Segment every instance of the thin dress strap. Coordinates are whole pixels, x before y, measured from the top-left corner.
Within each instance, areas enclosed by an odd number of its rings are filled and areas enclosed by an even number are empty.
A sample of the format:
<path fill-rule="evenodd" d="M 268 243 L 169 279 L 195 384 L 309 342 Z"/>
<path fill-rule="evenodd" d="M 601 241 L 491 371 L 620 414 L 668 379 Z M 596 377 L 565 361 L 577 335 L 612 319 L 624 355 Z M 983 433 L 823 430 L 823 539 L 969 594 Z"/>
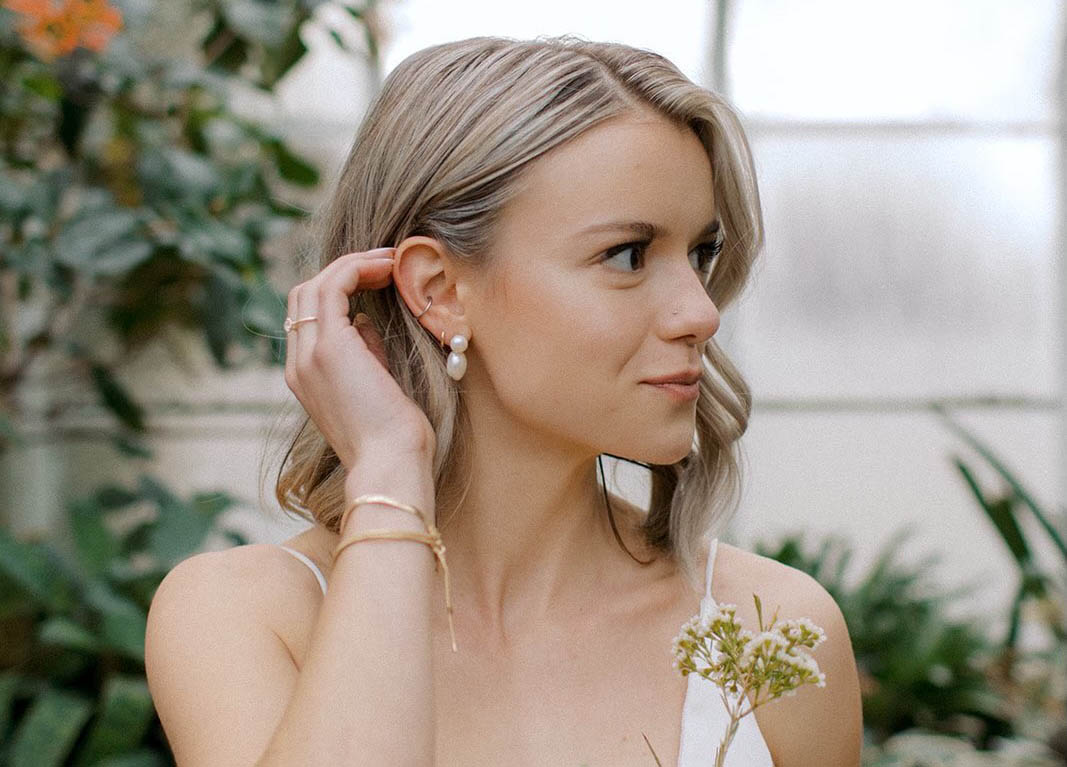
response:
<path fill-rule="evenodd" d="M 312 560 L 302 553 L 286 546 L 279 546 L 293 555 L 305 564 L 311 569 L 317 580 L 324 595 L 326 594 L 327 587 L 325 578 L 321 571 Z"/>
<path fill-rule="evenodd" d="M 709 544 L 709 551 L 707 560 L 705 582 L 705 592 L 701 602 L 701 617 L 707 617 L 715 606 L 715 601 L 712 595 L 712 586 L 714 566 L 716 557 L 718 541 L 718 537 L 714 537 Z"/>

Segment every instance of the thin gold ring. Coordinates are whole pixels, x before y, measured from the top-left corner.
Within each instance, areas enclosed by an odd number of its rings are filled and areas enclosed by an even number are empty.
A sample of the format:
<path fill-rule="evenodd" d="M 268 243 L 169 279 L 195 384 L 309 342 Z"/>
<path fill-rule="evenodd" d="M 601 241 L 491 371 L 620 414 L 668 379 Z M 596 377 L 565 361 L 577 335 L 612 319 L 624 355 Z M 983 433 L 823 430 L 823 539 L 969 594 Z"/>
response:
<path fill-rule="evenodd" d="M 318 318 L 314 316 L 310 316 L 294 320 L 287 317 L 284 323 L 283 328 L 287 333 L 297 328 L 302 323 L 313 321 L 316 321 Z"/>

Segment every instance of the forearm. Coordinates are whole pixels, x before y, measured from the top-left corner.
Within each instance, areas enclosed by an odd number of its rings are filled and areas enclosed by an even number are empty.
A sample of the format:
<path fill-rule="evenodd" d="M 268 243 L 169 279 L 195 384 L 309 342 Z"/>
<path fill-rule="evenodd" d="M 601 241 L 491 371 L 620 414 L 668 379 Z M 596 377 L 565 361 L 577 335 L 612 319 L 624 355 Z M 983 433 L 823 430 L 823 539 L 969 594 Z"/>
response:
<path fill-rule="evenodd" d="M 347 546 L 336 559 L 295 691 L 260 765 L 405 765 L 431 767 L 435 740 L 430 618 L 435 559 L 430 547 L 415 540 L 365 540 Z M 368 493 L 383 494 L 414 506 L 433 517 L 433 487 L 428 468 L 413 469 L 407 464 L 394 470 L 354 470 L 346 483 L 346 508 L 356 496 Z M 354 533 L 375 529 L 426 531 L 422 521 L 408 512 L 376 504 L 363 504 L 350 514 L 340 540 Z"/>

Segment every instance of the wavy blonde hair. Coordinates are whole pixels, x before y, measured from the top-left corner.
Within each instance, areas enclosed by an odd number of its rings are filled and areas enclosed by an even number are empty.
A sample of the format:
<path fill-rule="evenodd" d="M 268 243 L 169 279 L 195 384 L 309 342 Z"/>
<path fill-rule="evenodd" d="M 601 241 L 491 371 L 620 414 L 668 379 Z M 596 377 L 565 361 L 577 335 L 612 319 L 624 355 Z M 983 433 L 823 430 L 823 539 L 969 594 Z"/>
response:
<path fill-rule="evenodd" d="M 567 35 L 526 40 L 481 36 L 432 46 L 408 56 L 388 75 L 363 119 L 330 200 L 318 214 L 316 249 L 319 270 L 342 254 L 397 244 L 411 235 L 435 237 L 459 263 L 478 268 L 492 258 L 494 228 L 505 205 L 516 195 L 524 170 L 544 154 L 610 118 L 650 110 L 694 131 L 707 151 L 713 171 L 714 192 L 726 239 L 708 284 L 708 294 L 721 310 L 738 296 L 763 245 L 763 221 L 750 149 L 735 111 L 718 95 L 693 83 L 662 55 L 621 44 L 593 42 Z M 651 549 L 671 556 L 694 590 L 703 590 L 698 539 L 724 527 L 736 508 L 741 476 L 733 445 L 747 428 L 752 395 L 739 372 L 711 339 L 702 350 L 708 363 L 699 387 L 694 448 L 684 460 L 671 465 L 653 465 L 615 456 L 647 468 L 651 475 L 651 503 L 640 529 Z M 433 471 L 439 525 L 443 530 L 464 499 L 469 471 L 471 424 L 455 382 L 447 375 L 440 343 L 416 320 L 393 287 L 356 293 L 351 312 L 364 311 L 383 335 L 388 366 L 404 392 L 423 409 L 437 435 Z M 306 413 L 279 466 L 274 495 L 285 511 L 336 531 L 344 504 L 344 467 Z M 604 482 L 607 513 L 619 544 L 626 549 L 617 529 Z"/>

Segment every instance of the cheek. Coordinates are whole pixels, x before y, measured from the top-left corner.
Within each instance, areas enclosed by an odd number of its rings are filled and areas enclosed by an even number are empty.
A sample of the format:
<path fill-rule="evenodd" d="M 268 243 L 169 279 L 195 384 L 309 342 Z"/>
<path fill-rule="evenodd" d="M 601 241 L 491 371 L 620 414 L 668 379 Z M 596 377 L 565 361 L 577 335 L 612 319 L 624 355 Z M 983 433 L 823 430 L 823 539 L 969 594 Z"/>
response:
<path fill-rule="evenodd" d="M 640 345 L 639 319 L 619 305 L 618 294 L 595 288 L 541 281 L 536 284 L 509 285 L 506 318 L 488 330 L 493 353 L 484 363 L 492 386 L 505 407 L 523 419 L 580 441 L 593 437 L 589 426 L 595 422 L 600 436 L 614 424 L 624 428 L 632 418 L 637 375 L 629 364 Z"/>
<path fill-rule="evenodd" d="M 553 274 L 536 279 L 537 275 L 522 275 L 522 279 L 513 279 L 506 287 L 507 303 L 500 305 L 501 322 L 494 329 L 494 348 L 504 348 L 510 365 L 528 372 L 531 385 L 546 386 L 578 379 L 611 385 L 640 341 L 634 337 L 639 320 L 622 305 L 621 294 L 590 284 L 578 274 L 572 271 Z"/>

